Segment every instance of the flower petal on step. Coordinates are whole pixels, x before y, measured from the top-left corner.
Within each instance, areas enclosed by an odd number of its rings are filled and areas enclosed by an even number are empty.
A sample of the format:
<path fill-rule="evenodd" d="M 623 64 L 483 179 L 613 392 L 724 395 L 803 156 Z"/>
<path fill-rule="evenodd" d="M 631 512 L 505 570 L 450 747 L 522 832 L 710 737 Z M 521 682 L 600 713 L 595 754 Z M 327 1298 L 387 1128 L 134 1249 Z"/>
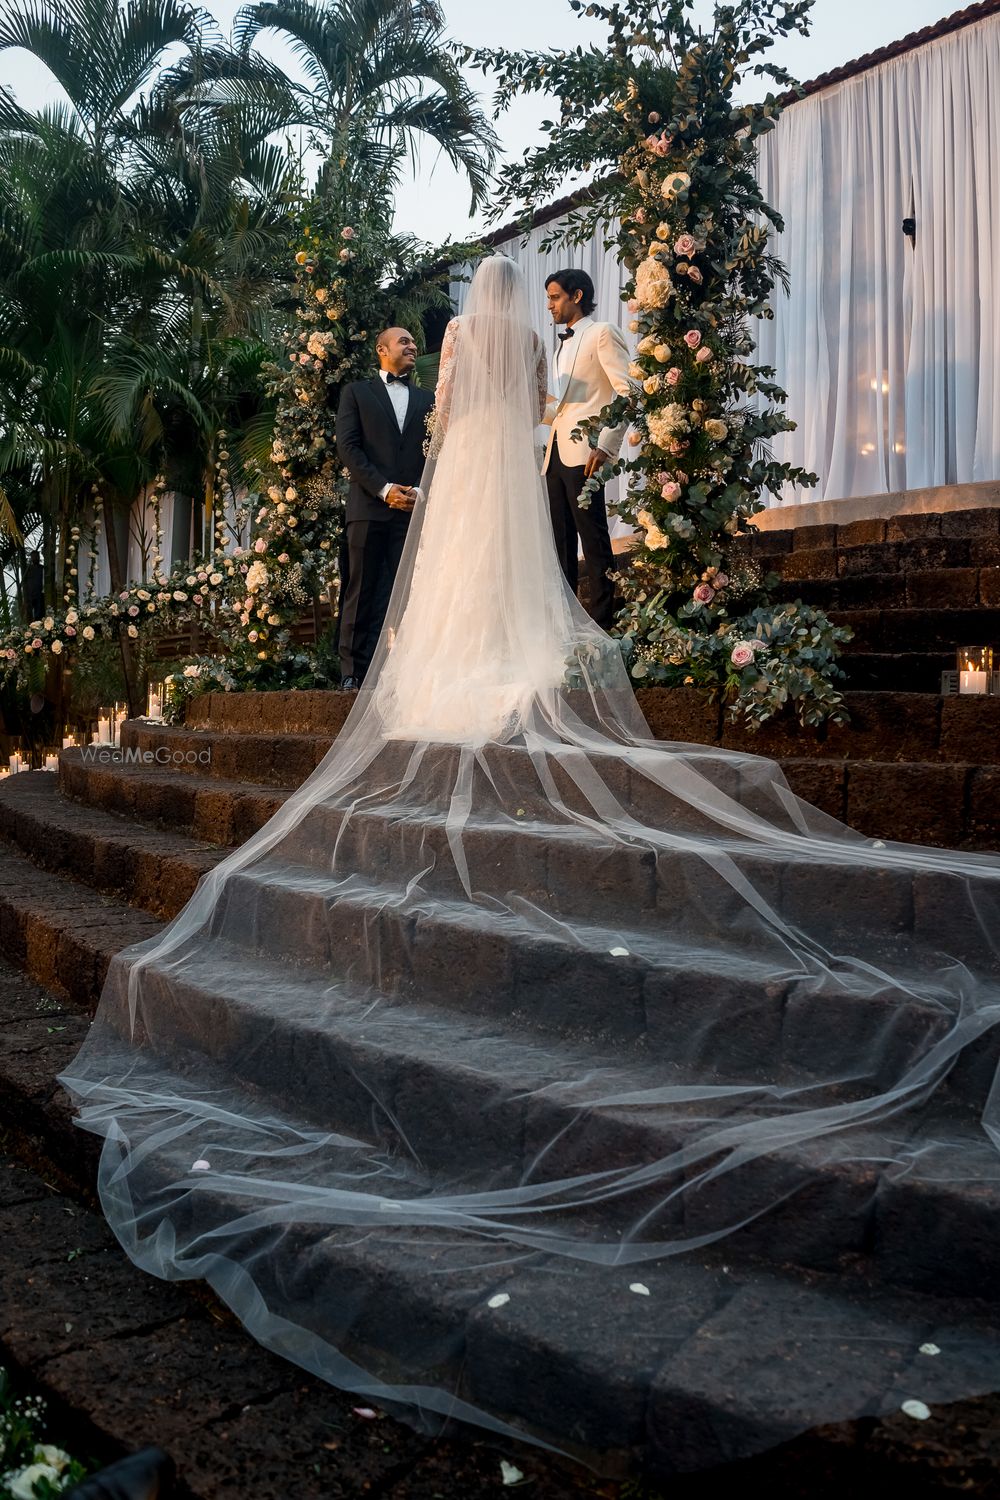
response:
<path fill-rule="evenodd" d="M 927 1420 L 931 1415 L 930 1409 L 924 1402 L 911 1399 L 902 1403 L 901 1411 L 908 1416 L 916 1420 Z"/>
<path fill-rule="evenodd" d="M 648 1287 L 641 1283 L 636 1282 L 629 1285 L 629 1291 L 635 1294 L 649 1297 L 651 1294 Z"/>
<path fill-rule="evenodd" d="M 629 950 L 624 947 L 614 947 L 609 950 L 611 956 L 621 957 L 622 956 L 629 956 Z"/>
<path fill-rule="evenodd" d="M 205 1159 L 197 1159 L 192 1165 L 191 1170 L 202 1172 L 211 1170 L 211 1166 L 209 1161 Z"/>
<path fill-rule="evenodd" d="M 509 1486 L 517 1484 L 524 1479 L 524 1474 L 515 1466 L 502 1459 L 500 1465 L 503 1486 Z"/>
<path fill-rule="evenodd" d="M 929 1356 L 935 1356 L 941 1353 L 940 1347 L 933 1343 L 928 1342 L 920 1346 L 919 1353 Z"/>
<path fill-rule="evenodd" d="M 374 1409 L 367 1407 L 357 1407 L 352 1409 L 353 1413 L 364 1420 L 375 1420 L 377 1417 L 377 1413 Z"/>
<path fill-rule="evenodd" d="M 487 1306 L 492 1309 L 500 1308 L 510 1302 L 510 1296 L 506 1293 L 498 1293 L 489 1298 Z"/>

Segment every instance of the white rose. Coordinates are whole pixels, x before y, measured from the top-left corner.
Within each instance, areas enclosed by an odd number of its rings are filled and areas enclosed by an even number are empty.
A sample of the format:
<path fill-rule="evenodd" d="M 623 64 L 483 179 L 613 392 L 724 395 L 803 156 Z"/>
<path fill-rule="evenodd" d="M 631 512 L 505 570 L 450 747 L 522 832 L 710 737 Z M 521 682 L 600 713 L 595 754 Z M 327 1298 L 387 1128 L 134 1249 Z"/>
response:
<path fill-rule="evenodd" d="M 36 1462 L 45 1463 L 60 1471 L 66 1468 L 70 1461 L 69 1455 L 54 1445 L 38 1444 L 34 1450 L 34 1458 Z"/>
<path fill-rule="evenodd" d="M 210 575 L 209 581 L 214 586 L 219 585 L 223 580 L 223 574 L 215 572 Z"/>
<path fill-rule="evenodd" d="M 57 655 L 62 653 L 63 648 L 63 644 L 61 640 L 56 639 L 51 642 L 51 646 L 50 648 L 53 653 Z"/>
<path fill-rule="evenodd" d="M 127 629 L 127 633 L 130 638 L 136 638 L 138 635 L 138 628 L 134 624 L 130 624 Z"/>
<path fill-rule="evenodd" d="M 83 638 L 89 641 L 94 639 L 95 632 L 92 626 L 85 626 L 82 633 L 83 634 Z"/>
<path fill-rule="evenodd" d="M 184 676 L 190 678 L 195 678 L 199 676 L 201 672 L 200 666 L 193 664 L 189 664 L 184 669 Z"/>
<path fill-rule="evenodd" d="M 67 612 L 66 619 L 66 623 L 69 625 L 75 625 L 78 621 L 79 617 L 76 610 L 71 610 Z"/>
<path fill-rule="evenodd" d="M 34 1500 L 36 1484 L 44 1479 L 54 1485 L 58 1485 L 60 1471 L 51 1465 L 43 1463 L 35 1463 L 8 1478 L 7 1482 L 11 1495 L 17 1500 Z"/>

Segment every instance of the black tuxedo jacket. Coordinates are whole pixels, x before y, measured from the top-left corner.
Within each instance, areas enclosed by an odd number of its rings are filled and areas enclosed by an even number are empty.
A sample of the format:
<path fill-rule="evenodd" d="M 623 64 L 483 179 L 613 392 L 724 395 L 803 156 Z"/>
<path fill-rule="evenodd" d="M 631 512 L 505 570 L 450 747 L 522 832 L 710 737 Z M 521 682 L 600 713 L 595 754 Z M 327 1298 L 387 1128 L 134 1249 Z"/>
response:
<path fill-rule="evenodd" d="M 348 384 L 342 392 L 336 420 L 336 437 L 339 456 L 351 479 L 346 515 L 347 521 L 384 519 L 394 513 L 380 497 L 380 492 L 387 484 L 418 485 L 425 462 L 426 419 L 435 402 L 432 392 L 411 385 L 404 428 L 401 432 L 383 380 L 378 377 Z"/>

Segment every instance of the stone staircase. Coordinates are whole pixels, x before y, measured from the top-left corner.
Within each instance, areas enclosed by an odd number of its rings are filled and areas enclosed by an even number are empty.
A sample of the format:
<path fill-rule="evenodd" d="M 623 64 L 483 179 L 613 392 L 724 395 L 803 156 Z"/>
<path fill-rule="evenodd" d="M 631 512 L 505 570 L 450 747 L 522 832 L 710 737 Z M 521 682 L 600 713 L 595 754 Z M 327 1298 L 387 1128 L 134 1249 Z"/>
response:
<path fill-rule="evenodd" d="M 521 806 L 526 823 L 470 831 L 469 857 L 586 932 L 580 950 L 470 908 L 442 859 L 435 878 L 448 907 L 430 919 L 409 913 L 393 885 L 394 854 L 414 838 L 440 852 L 445 833 L 433 810 L 415 820 L 384 808 L 348 828 L 370 882 L 332 905 L 319 861 L 341 828 L 335 813 L 311 820 L 291 868 L 258 864 L 238 877 L 240 900 L 258 913 L 258 950 L 232 946 L 227 965 L 163 991 L 175 1037 L 193 1012 L 201 1018 L 189 1037 L 207 1084 L 238 1055 L 246 1085 L 268 1098 L 271 1081 L 310 1059 L 294 1098 L 284 1090 L 272 1105 L 330 1125 L 324 1100 L 337 1099 L 336 1127 L 364 1135 L 373 1129 L 371 1095 L 357 1080 L 377 1069 L 401 1125 L 427 1166 L 460 1177 L 471 1155 L 518 1172 L 550 1141 L 549 1171 L 575 1173 L 668 1154 L 684 1142 L 685 1125 L 627 1105 L 587 1112 L 588 1077 L 619 1094 L 704 1077 L 793 1082 L 867 1025 L 893 1029 L 892 1069 L 941 1024 L 927 979 L 927 1001 L 890 999 L 878 1017 L 845 994 L 803 995 L 748 949 L 741 984 L 715 971 L 705 923 L 727 927 L 732 909 L 685 908 L 677 860 L 669 874 L 647 850 L 597 847 L 592 839 L 535 822 L 541 808 Z M 891 1175 L 878 1164 L 885 1143 L 873 1135 L 870 1160 L 815 1162 L 791 1145 L 762 1162 L 754 1190 L 785 1202 L 725 1241 L 723 1250 L 608 1272 L 539 1255 L 498 1272 L 488 1255 L 454 1307 L 430 1259 L 412 1254 L 413 1231 L 357 1246 L 353 1235 L 324 1232 L 321 1254 L 307 1236 L 318 1300 L 347 1288 L 374 1290 L 356 1338 L 377 1350 L 382 1323 L 402 1307 L 432 1333 L 459 1313 L 467 1327 L 460 1375 L 466 1396 L 576 1450 L 659 1474 L 708 1468 L 838 1420 L 838 1392 L 863 1388 L 872 1405 L 918 1398 L 933 1406 L 992 1389 L 1000 1363 L 996 1316 L 1000 1262 L 1000 1189 L 939 1173 Z M 325 753 L 347 708 L 340 694 L 218 696 L 195 703 L 196 722 L 177 730 L 134 722 L 122 734 L 131 763 L 64 751 L 58 777 L 24 773 L 0 787 L 0 941 L 5 953 L 79 1016 L 93 1010 L 112 953 L 151 934 L 184 905 L 202 874 L 270 817 Z M 871 801 L 869 832 L 900 837 L 900 776 L 943 776 L 937 828 L 945 841 L 978 773 L 1000 774 L 1000 749 L 983 724 L 994 704 L 878 693 L 851 695 L 856 727 L 816 739 L 782 727 L 764 737 L 798 779 L 839 776 L 848 808 L 862 767 L 887 799 Z M 927 1162 L 957 1151 L 970 1178 L 993 1152 L 976 1120 L 998 1058 L 988 1037 L 954 1075 L 922 1142 Z M 960 923 L 932 882 L 871 878 L 848 890 L 852 911 L 906 958 L 910 933 Z M 685 695 L 645 695 L 645 709 L 660 736 L 737 746 L 742 736 Z M 743 867 L 807 921 L 831 903 L 828 871 L 771 869 L 749 849 Z M 89 1181 L 94 1154 L 55 1096 L 41 1106 L 15 1098 L 7 1104 Z M 330 994 L 332 951 L 390 1002 L 359 1036 L 351 993 Z M 710 1228 L 717 1205 L 710 1185 L 687 1202 L 685 1232 Z M 382 970 L 370 973 L 363 926 L 377 926 Z M 961 824 L 967 838 L 995 836 L 996 821 Z M 772 1401 L 764 1371 L 782 1367 L 782 1394 Z M 920 1355 L 924 1341 L 956 1352 L 945 1362 Z M 512 1298 L 501 1319 L 487 1305 L 498 1290 Z M 796 1192 L 810 1173 L 810 1212 Z M 603 1227 L 615 1226 L 615 1207 L 602 1205 Z M 512 1077 L 525 1085 L 519 1102 L 506 1085 Z M 790 1367 L 798 1404 L 787 1408 Z"/>
<path fill-rule="evenodd" d="M 734 857 L 791 914 L 809 922 L 846 895 L 852 912 L 915 977 L 912 996 L 859 1005 L 847 993 L 803 994 L 748 943 L 738 985 L 715 965 L 711 939 L 740 916 L 721 894 L 714 906 L 685 901 L 683 857 L 664 865 L 649 849 L 600 845 L 577 829 L 545 825 L 512 749 L 497 757 L 496 803 L 466 837 L 470 864 L 572 921 L 585 940 L 577 946 L 471 907 L 442 857 L 432 877 L 443 904 L 432 917 L 409 910 L 392 874 L 415 840 L 432 856 L 445 852 L 441 809 L 387 806 L 343 824 L 334 808 L 313 817 L 278 865 L 256 864 L 233 882 L 245 909 L 258 912 L 256 950 L 231 944 L 227 964 L 161 991 L 176 1039 L 195 1010 L 201 1019 L 187 1039 L 208 1087 L 237 1055 L 248 1086 L 281 1110 L 330 1126 L 325 1100 L 337 1099 L 335 1125 L 347 1134 L 404 1131 L 429 1169 L 460 1179 L 471 1157 L 520 1174 L 544 1144 L 548 1170 L 575 1174 L 677 1151 L 688 1123 L 628 1104 L 588 1111 L 587 1077 L 618 1094 L 705 1078 L 797 1082 L 871 1027 L 894 1041 L 883 1057 L 891 1072 L 941 1026 L 930 977 L 919 972 L 919 937 L 947 928 L 958 955 L 980 939 L 948 891 L 932 878 L 840 873 L 836 897 L 826 869 L 769 862 L 750 847 Z M 990 1397 L 999 1371 L 1000 1197 L 978 1116 L 996 1066 L 999 1038 L 984 1037 L 955 1070 L 933 1116 L 906 1142 L 927 1170 L 900 1174 L 884 1169 L 885 1141 L 873 1134 L 868 1159 L 824 1160 L 790 1144 L 760 1161 L 745 1206 L 749 1222 L 718 1249 L 613 1272 L 537 1254 L 498 1270 L 487 1255 L 458 1291 L 449 1287 L 413 1229 L 357 1244 L 350 1233 L 303 1234 L 318 1303 L 347 1291 L 366 1307 L 354 1336 L 373 1350 L 399 1309 L 426 1331 L 429 1351 L 458 1316 L 467 1328 L 460 1369 L 463 1395 L 575 1451 L 632 1471 L 665 1476 L 719 1466 L 815 1429 L 796 1449 L 811 1475 L 844 1450 L 910 1487 L 926 1478 L 928 1434 L 963 1464 L 968 1431 L 1000 1427 Z M 115 952 L 158 931 L 222 857 L 267 822 L 328 751 L 351 704 L 341 693 L 210 695 L 194 701 L 184 728 L 128 723 L 121 753 L 64 751 L 58 775 L 22 774 L 0 785 L 0 950 L 51 998 L 49 1012 L 20 1019 L 14 1043 L 0 1050 L 0 1122 L 80 1184 L 94 1181 L 93 1139 L 72 1128 L 66 1100 L 50 1080 L 76 1048 Z M 859 633 L 849 660 L 851 726 L 817 734 L 783 723 L 752 734 L 692 693 L 643 690 L 639 701 L 658 738 L 760 754 L 779 760 L 796 792 L 872 837 L 987 850 L 1000 846 L 1000 700 L 938 696 L 936 673 L 953 662 L 952 646 L 992 640 L 1000 563 L 1000 510 L 763 533 L 751 546 L 789 591 L 826 604 Z M 875 1409 L 921 1399 L 934 1418 L 840 1424 L 839 1394 Z M 331 988 L 332 958 L 379 990 L 387 1004 L 359 1033 L 356 995 Z M 337 835 L 367 878 L 334 904 L 322 864 Z M 719 1187 L 687 1195 L 684 1232 L 711 1228 Z M 371 1096 L 357 1080 L 376 1070 L 394 1104 L 396 1124 L 373 1120 Z M 976 1483 L 1000 1481 L 1000 1440 L 976 1447 Z M 301 1088 L 274 1093 L 271 1081 L 299 1067 Z M 504 810 L 504 786 L 520 788 L 517 827 Z M 756 1219 L 752 1193 L 783 1202 Z M 361 929 L 379 934 L 377 974 Z M 617 1227 L 614 1204 L 600 1205 L 602 1229 Z M 540 1493 L 562 1494 L 564 1481 L 540 1477 Z M 446 1384 L 460 1374 L 446 1362 L 430 1371 Z M 498 1290 L 511 1297 L 499 1316 L 487 1303 Z M 667 1230 L 681 1227 L 655 1202 Z"/>
<path fill-rule="evenodd" d="M 790 599 L 800 597 L 829 611 L 836 623 L 851 626 L 855 636 L 843 659 L 851 688 L 937 694 L 943 670 L 954 668 L 957 646 L 1000 645 L 1000 508 L 984 507 L 936 514 L 903 514 L 887 519 L 859 520 L 843 525 L 804 525 L 791 530 L 761 530 L 749 540 L 749 554 L 767 572 L 775 572 L 781 580 L 776 596 Z"/>

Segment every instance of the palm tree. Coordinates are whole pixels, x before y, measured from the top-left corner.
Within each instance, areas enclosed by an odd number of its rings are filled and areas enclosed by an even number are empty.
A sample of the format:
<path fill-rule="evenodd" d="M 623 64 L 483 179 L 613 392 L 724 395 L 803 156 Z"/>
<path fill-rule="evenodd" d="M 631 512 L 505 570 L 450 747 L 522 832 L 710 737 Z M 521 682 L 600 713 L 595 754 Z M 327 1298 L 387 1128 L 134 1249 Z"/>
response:
<path fill-rule="evenodd" d="M 235 49 L 209 48 L 172 69 L 168 85 L 189 111 L 238 109 L 251 111 L 261 131 L 299 127 L 333 170 L 351 165 L 357 171 L 366 159 L 371 173 L 392 186 L 406 157 L 414 158 L 422 140 L 432 143 L 469 178 L 473 210 L 485 202 L 497 149 L 497 137 L 463 76 L 456 55 L 445 35 L 445 18 L 436 0 L 260 0 L 239 11 L 233 29 Z M 253 50 L 257 40 L 271 32 L 288 42 L 308 82 L 302 86 Z"/>

